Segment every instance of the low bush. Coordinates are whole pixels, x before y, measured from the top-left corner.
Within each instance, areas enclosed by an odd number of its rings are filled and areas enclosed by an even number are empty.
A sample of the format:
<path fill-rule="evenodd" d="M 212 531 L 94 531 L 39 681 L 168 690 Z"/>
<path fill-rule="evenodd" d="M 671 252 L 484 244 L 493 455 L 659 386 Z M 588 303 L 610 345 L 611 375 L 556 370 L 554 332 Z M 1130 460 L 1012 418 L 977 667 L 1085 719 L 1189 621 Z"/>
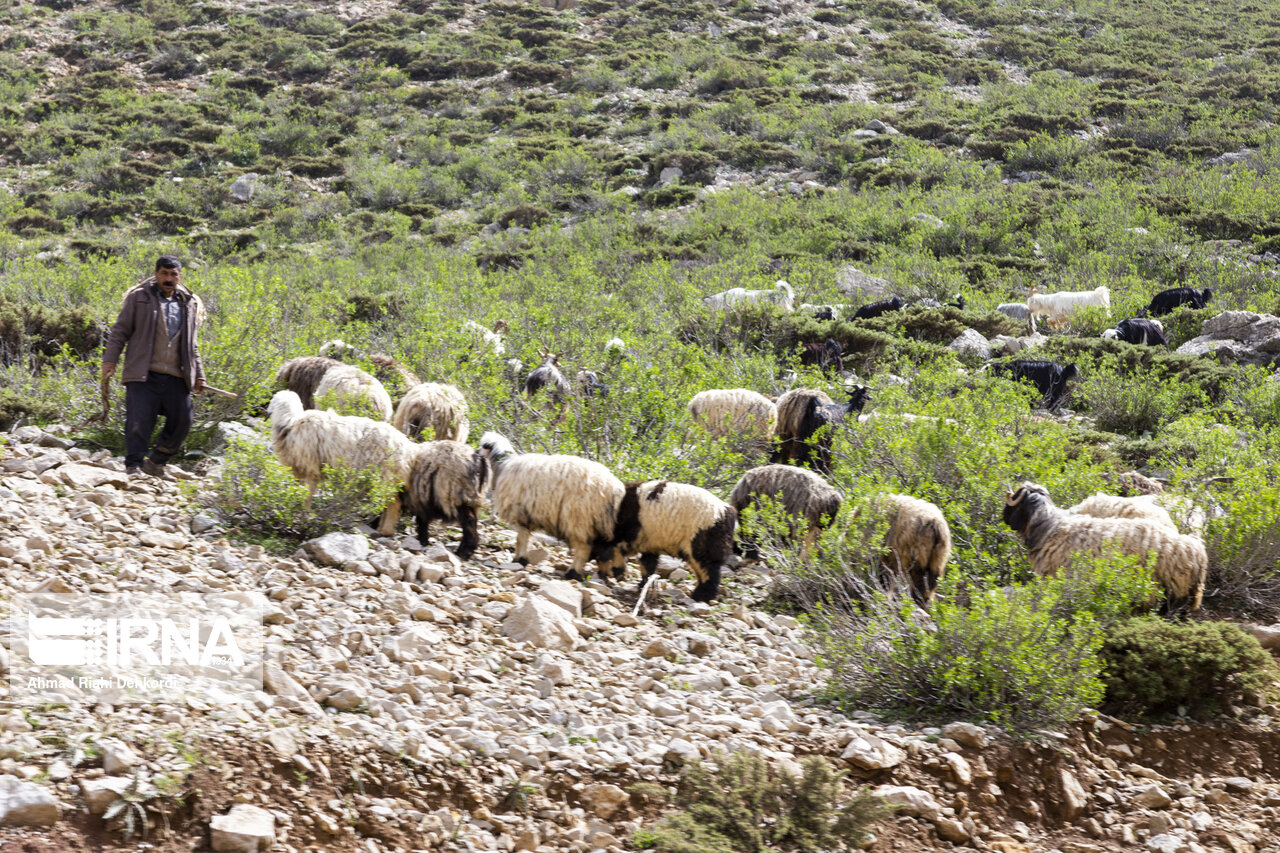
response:
<path fill-rule="evenodd" d="M 869 827 L 890 812 L 884 802 L 863 789 L 850 797 L 842 797 L 841 780 L 845 771 L 835 771 L 826 759 L 815 755 L 800 761 L 800 775 L 770 765 L 762 757 L 745 753 L 717 753 L 710 762 L 694 761 L 682 773 L 678 797 L 686 809 L 660 820 L 652 830 L 640 830 L 633 841 L 637 847 L 669 853 L 763 853 L 767 851 L 813 851 L 830 849 L 839 844 L 854 850 L 869 837 Z"/>
<path fill-rule="evenodd" d="M 1080 559 L 1072 571 L 1003 589 L 963 590 L 947 577 L 932 606 L 932 624 L 915 618 L 912 607 L 873 593 L 857 606 L 817 612 L 814 619 L 822 651 L 833 674 L 827 694 L 838 703 L 893 713 L 916 719 L 972 718 L 1020 729 L 1059 725 L 1074 719 L 1083 707 L 1095 705 L 1103 698 L 1101 648 L 1105 627 L 1154 599 L 1157 590 L 1149 572 L 1135 558 Z"/>
<path fill-rule="evenodd" d="M 1125 620 L 1108 633 L 1100 653 L 1106 668 L 1105 679 L 1106 693 L 1104 709 L 1116 714 L 1149 717 L 1184 714 L 1201 719 L 1228 710 L 1229 706 L 1245 699 L 1247 693 L 1266 695 L 1273 692 L 1280 670 L 1268 652 L 1261 648 L 1257 639 L 1235 624 L 1216 622 L 1174 624 L 1151 618 Z"/>

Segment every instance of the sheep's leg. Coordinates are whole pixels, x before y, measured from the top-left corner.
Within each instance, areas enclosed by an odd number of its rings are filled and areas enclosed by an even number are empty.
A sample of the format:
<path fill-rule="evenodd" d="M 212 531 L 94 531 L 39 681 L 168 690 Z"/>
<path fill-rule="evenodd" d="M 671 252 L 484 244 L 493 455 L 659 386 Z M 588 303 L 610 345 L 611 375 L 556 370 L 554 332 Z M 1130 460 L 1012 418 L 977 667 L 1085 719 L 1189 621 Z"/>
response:
<path fill-rule="evenodd" d="M 639 588 L 643 588 L 645 584 L 649 579 L 657 570 L 659 555 L 652 553 L 645 553 L 640 556 L 640 563 L 643 573 Z"/>
<path fill-rule="evenodd" d="M 395 497 L 382 513 L 381 519 L 377 529 L 378 534 L 384 536 L 389 536 L 394 534 L 402 511 L 402 497 L 398 492 Z"/>
<path fill-rule="evenodd" d="M 722 570 L 722 566 L 717 563 L 705 566 L 696 560 L 689 560 L 688 564 L 693 571 L 699 582 L 692 592 L 691 597 L 695 602 L 711 602 L 718 594 Z"/>
<path fill-rule="evenodd" d="M 591 548 L 590 543 L 582 542 L 571 543 L 571 552 L 574 566 L 564 575 L 565 579 L 579 581 L 586 580 L 585 567 L 591 556 Z"/>
<path fill-rule="evenodd" d="M 831 476 L 832 472 L 831 457 L 831 444 L 830 437 L 819 440 L 817 454 L 818 460 L 814 468 L 827 476 Z"/>
<path fill-rule="evenodd" d="M 416 514 L 417 538 L 420 545 L 424 547 L 429 544 L 429 532 L 430 524 L 434 516 L 430 509 L 422 509 Z"/>
<path fill-rule="evenodd" d="M 527 528 L 522 527 L 518 527 L 515 549 L 515 561 L 524 566 L 530 565 L 527 555 L 530 532 Z"/>
<path fill-rule="evenodd" d="M 938 578 L 926 567 L 913 562 L 910 567 L 909 573 L 912 598 L 919 607 L 927 610 L 937 586 Z"/>
<path fill-rule="evenodd" d="M 465 506 L 458 509 L 459 523 L 463 535 L 456 551 L 457 556 L 461 559 L 469 559 L 474 553 L 479 543 L 477 514 L 475 507 Z"/>

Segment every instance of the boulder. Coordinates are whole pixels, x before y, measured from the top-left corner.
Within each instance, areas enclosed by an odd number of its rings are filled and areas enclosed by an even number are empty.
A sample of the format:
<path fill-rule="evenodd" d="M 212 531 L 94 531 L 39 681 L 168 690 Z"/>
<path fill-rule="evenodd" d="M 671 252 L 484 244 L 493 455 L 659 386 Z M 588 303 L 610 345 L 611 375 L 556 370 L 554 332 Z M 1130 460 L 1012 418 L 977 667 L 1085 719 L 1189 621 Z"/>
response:
<path fill-rule="evenodd" d="M 595 784 L 587 787 L 583 794 L 586 805 L 598 816 L 604 820 L 608 820 L 614 816 L 617 811 L 628 803 L 630 796 L 626 791 L 612 784 Z"/>
<path fill-rule="evenodd" d="M 898 813 L 927 818 L 931 820 L 940 813 L 940 806 L 931 794 L 918 788 L 907 786 L 881 785 L 872 792 L 875 796 L 882 798 L 888 805 L 897 807 Z"/>
<path fill-rule="evenodd" d="M 502 624 L 505 635 L 518 642 L 527 642 L 534 646 L 572 652 L 578 643 L 579 633 L 572 616 L 561 607 L 540 596 L 534 595 L 525 597 L 511 609 Z"/>
<path fill-rule="evenodd" d="M 1270 365 L 1280 353 L 1280 317 L 1243 311 L 1228 311 L 1206 320 L 1202 326 L 1202 334 L 1178 347 L 1177 352 L 1201 356 L 1212 355 L 1221 361 L 1245 364 Z"/>
<path fill-rule="evenodd" d="M 110 485 L 120 488 L 126 487 L 129 482 L 127 474 L 95 465 L 80 463 L 71 463 L 60 466 L 57 470 L 62 482 L 67 485 L 78 488 L 92 489 L 104 485 Z"/>
<path fill-rule="evenodd" d="M 852 266 L 848 266 L 839 270 L 836 275 L 836 286 L 839 291 L 848 296 L 865 296 L 877 299 L 886 297 L 893 289 L 893 283 L 887 280 L 870 275 Z"/>
<path fill-rule="evenodd" d="M 583 594 L 577 585 L 564 580 L 551 580 L 543 583 L 537 590 L 538 594 L 547 600 L 563 609 L 573 617 L 581 618 L 583 609 Z"/>
<path fill-rule="evenodd" d="M 942 727 L 942 735 L 964 746 L 976 749 L 983 749 L 987 744 L 985 731 L 979 726 L 966 722 L 954 722 Z"/>
<path fill-rule="evenodd" d="M 246 804 L 237 804 L 225 815 L 214 816 L 210 823 L 210 842 L 213 850 L 231 853 L 255 853 L 271 849 L 275 841 L 275 819 L 271 812 L 257 806 Z"/>
<path fill-rule="evenodd" d="M 990 342 L 979 332 L 971 328 L 967 329 L 949 343 L 948 348 L 963 358 L 989 360 L 993 354 Z"/>
<path fill-rule="evenodd" d="M 38 785 L 11 775 L 0 775 L 0 826 L 51 826 L 60 820 L 60 803 L 50 792 Z"/>
<path fill-rule="evenodd" d="M 303 547 L 311 558 L 321 564 L 337 566 L 367 558 L 370 551 L 370 544 L 368 539 L 362 535 L 334 532 L 303 543 Z"/>
<path fill-rule="evenodd" d="M 882 770 L 897 766 L 907 757 L 905 752 L 881 738 L 862 730 L 858 730 L 841 755 L 842 759 L 865 770 Z"/>

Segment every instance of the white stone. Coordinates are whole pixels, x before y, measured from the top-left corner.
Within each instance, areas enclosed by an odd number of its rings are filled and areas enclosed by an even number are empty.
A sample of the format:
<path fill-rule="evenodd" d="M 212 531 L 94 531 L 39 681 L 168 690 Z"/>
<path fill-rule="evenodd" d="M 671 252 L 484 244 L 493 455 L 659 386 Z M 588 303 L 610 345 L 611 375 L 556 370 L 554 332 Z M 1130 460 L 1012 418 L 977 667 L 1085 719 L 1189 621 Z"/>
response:
<path fill-rule="evenodd" d="M 865 770 L 882 770 L 894 767 L 906 760 L 906 753 L 883 739 L 864 730 L 856 730 L 853 739 L 849 742 L 841 756 L 842 759 Z"/>
<path fill-rule="evenodd" d="M 47 790 L 36 784 L 22 780 L 12 775 L 0 775 L 0 826 L 51 826 L 60 820 L 60 805 L 57 799 Z"/>
<path fill-rule="evenodd" d="M 961 745 L 977 749 L 985 748 L 987 741 L 985 731 L 979 726 L 966 722 L 953 722 L 943 727 L 941 735 L 955 741 Z"/>
<path fill-rule="evenodd" d="M 971 328 L 967 328 L 957 337 L 949 343 L 948 348 L 961 356 L 967 356 L 988 361 L 992 356 L 992 350 L 990 342 L 979 332 Z"/>
<path fill-rule="evenodd" d="M 58 468 L 57 472 L 62 482 L 66 485 L 79 488 L 93 489 L 105 485 L 110 485 L 122 488 L 126 487 L 129 482 L 128 476 L 123 472 L 94 465 L 79 463 L 69 463 Z"/>
<path fill-rule="evenodd" d="M 354 561 L 366 559 L 370 551 L 370 544 L 368 539 L 362 535 L 333 532 L 303 543 L 303 547 L 312 559 L 324 565 L 339 566 Z"/>
<path fill-rule="evenodd" d="M 1084 813 L 1090 801 L 1086 792 L 1069 768 L 1061 767 L 1059 773 L 1059 807 L 1063 818 L 1069 822 L 1074 822 Z"/>
<path fill-rule="evenodd" d="M 1152 836 L 1148 838 L 1145 845 L 1147 850 L 1156 853 L 1191 853 L 1191 848 L 1185 840 L 1175 835 L 1165 833 Z"/>
<path fill-rule="evenodd" d="M 109 776 L 93 779 L 82 780 L 79 784 L 86 801 L 90 814 L 99 816 L 129 788 L 131 781 L 128 777 Z"/>
<path fill-rule="evenodd" d="M 552 580 L 543 583 L 537 590 L 539 595 L 563 609 L 576 619 L 582 617 L 583 603 L 583 595 L 580 588 L 575 584 L 562 580 Z"/>
<path fill-rule="evenodd" d="M 872 792 L 876 796 L 885 800 L 887 804 L 899 807 L 898 812 L 914 816 L 924 817 L 931 820 L 941 812 L 940 806 L 931 794 L 918 788 L 907 786 L 881 785 Z"/>
<path fill-rule="evenodd" d="M 246 203 L 252 199 L 258 187 L 259 175 L 254 172 L 247 172 L 237 177 L 230 187 L 229 192 L 232 198 L 241 203 Z"/>
<path fill-rule="evenodd" d="M 502 623 L 504 635 L 518 642 L 526 642 L 537 647 L 555 649 L 561 651 L 571 651 L 577 646 L 580 636 L 572 616 L 559 606 L 540 596 L 532 595 L 524 598 L 513 607 Z"/>
<path fill-rule="evenodd" d="M 290 761 L 299 750 L 299 742 L 301 738 L 301 732 L 295 727 L 284 727 L 269 730 L 263 739 L 281 761 Z"/>
<path fill-rule="evenodd" d="M 236 804 L 227 814 L 214 816 L 210 822 L 210 842 L 213 850 L 228 853 L 252 853 L 269 850 L 275 841 L 275 816 L 265 809 L 250 804 Z"/>
<path fill-rule="evenodd" d="M 116 740 L 103 740 L 98 743 L 101 750 L 103 769 L 109 775 L 115 775 L 138 765 L 140 761 L 139 757 L 128 745 Z"/>
<path fill-rule="evenodd" d="M 626 791 L 612 784 L 597 784 L 588 786 L 583 793 L 583 797 L 587 805 L 596 815 L 605 820 L 612 818 L 617 811 L 629 802 L 630 798 Z"/>
<path fill-rule="evenodd" d="M 186 548 L 189 544 L 185 535 L 164 531 L 148 527 L 139 534 L 138 541 L 143 545 L 156 548 L 178 550 Z"/>
<path fill-rule="evenodd" d="M 1172 804 L 1172 798 L 1158 785 L 1149 785 L 1139 789 L 1133 799 L 1134 804 L 1144 807 L 1154 809 L 1167 807 Z"/>

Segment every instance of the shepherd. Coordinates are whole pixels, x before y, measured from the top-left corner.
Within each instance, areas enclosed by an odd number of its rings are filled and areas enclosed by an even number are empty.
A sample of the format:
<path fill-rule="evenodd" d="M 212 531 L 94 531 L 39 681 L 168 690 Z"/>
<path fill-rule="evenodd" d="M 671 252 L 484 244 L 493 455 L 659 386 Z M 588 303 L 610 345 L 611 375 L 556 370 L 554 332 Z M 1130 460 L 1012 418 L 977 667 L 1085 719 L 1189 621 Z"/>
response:
<path fill-rule="evenodd" d="M 177 258 L 164 254 L 156 260 L 154 274 L 127 291 L 120 312 L 110 332 L 100 369 L 104 397 L 123 350 L 125 357 L 120 379 L 126 390 L 125 464 L 128 475 L 143 473 L 163 479 L 172 479 L 165 469 L 166 462 L 178 451 L 193 424 L 193 393 L 201 393 L 207 386 L 196 333 L 204 314 L 200 299 L 180 282 L 182 266 Z M 159 417 L 164 416 L 164 424 L 153 445 L 151 440 Z"/>

